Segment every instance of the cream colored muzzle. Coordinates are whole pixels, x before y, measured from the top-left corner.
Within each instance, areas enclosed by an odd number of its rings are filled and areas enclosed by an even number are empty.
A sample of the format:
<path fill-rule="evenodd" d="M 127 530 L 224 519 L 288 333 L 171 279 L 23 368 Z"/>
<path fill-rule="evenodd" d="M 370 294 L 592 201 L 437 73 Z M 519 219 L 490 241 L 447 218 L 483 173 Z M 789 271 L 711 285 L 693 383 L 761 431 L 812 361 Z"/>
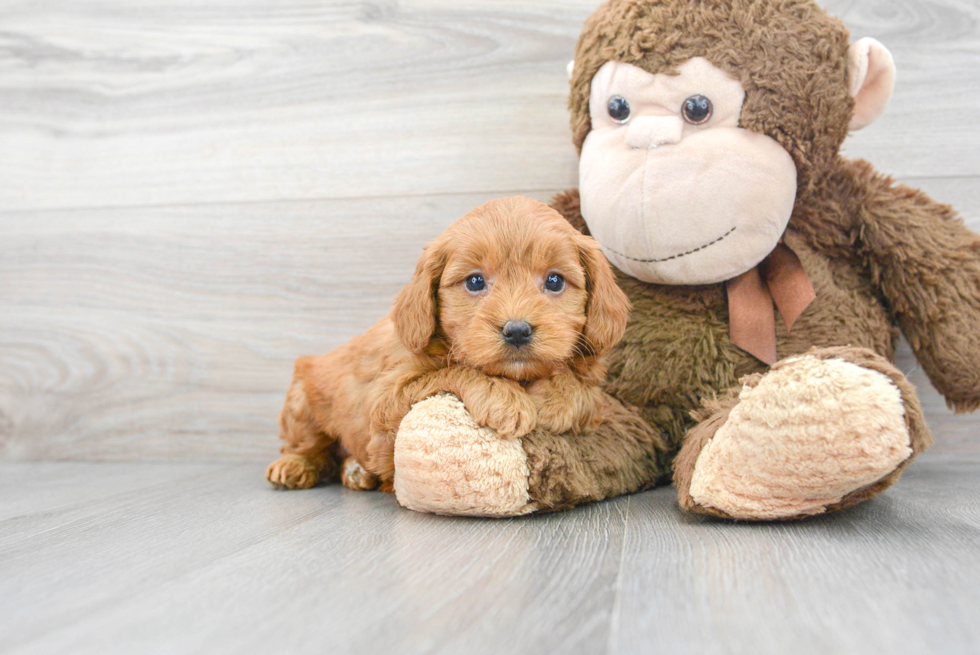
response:
<path fill-rule="evenodd" d="M 682 139 L 684 123 L 682 118 L 670 116 L 641 116 L 634 119 L 629 126 L 626 136 L 626 144 L 635 149 L 648 149 L 655 148 L 661 145 L 676 144 Z"/>

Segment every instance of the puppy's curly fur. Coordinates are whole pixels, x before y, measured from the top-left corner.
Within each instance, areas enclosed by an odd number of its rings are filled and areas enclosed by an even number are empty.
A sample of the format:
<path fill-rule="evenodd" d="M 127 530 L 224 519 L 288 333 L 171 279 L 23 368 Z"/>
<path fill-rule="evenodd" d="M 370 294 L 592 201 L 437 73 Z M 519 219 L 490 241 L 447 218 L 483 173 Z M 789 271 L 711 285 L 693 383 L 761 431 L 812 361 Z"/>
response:
<path fill-rule="evenodd" d="M 266 479 L 280 488 L 306 488 L 337 475 L 351 489 L 392 488 L 394 434 L 413 403 L 440 392 L 451 392 L 461 399 L 478 424 L 494 428 L 502 438 L 519 438 L 537 427 L 557 434 L 597 424 L 598 384 L 605 375 L 603 356 L 623 335 L 630 307 L 596 242 L 573 229 L 556 211 L 538 201 L 517 197 L 491 201 L 463 216 L 425 249 L 410 283 L 400 292 L 389 315 L 365 333 L 326 355 L 300 358 L 280 418 L 283 455 L 269 466 Z M 521 338 L 505 338 L 506 324 L 527 324 Z"/>

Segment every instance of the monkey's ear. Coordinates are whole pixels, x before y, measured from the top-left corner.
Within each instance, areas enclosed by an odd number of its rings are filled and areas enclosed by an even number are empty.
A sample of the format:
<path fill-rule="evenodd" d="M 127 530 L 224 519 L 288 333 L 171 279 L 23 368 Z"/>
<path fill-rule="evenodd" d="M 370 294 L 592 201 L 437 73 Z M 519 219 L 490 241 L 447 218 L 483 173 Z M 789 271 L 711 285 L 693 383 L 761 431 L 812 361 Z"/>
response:
<path fill-rule="evenodd" d="M 872 38 L 868 37 L 861 39 L 850 46 L 848 54 L 847 75 L 848 89 L 855 101 L 854 114 L 849 125 L 849 130 L 855 131 L 863 128 L 875 121 L 883 112 L 894 90 L 896 69 L 892 55 L 883 44 Z"/>
<path fill-rule="evenodd" d="M 445 258 L 439 243 L 432 243 L 427 246 L 419 260 L 412 278 L 395 299 L 392 312 L 392 318 L 400 341 L 413 353 L 422 353 L 428 345 L 436 329 L 438 284 L 445 264 Z"/>
<path fill-rule="evenodd" d="M 575 62 L 573 58 L 573 60 L 569 61 L 566 67 L 567 75 L 570 82 L 574 72 L 574 66 Z"/>
<path fill-rule="evenodd" d="M 631 306 L 627 297 L 617 284 L 610 265 L 603 254 L 597 242 L 589 237 L 582 235 L 577 237 L 580 257 L 586 276 L 586 284 L 588 295 L 584 336 L 591 350 L 597 355 L 602 355 L 614 346 L 624 334 Z"/>

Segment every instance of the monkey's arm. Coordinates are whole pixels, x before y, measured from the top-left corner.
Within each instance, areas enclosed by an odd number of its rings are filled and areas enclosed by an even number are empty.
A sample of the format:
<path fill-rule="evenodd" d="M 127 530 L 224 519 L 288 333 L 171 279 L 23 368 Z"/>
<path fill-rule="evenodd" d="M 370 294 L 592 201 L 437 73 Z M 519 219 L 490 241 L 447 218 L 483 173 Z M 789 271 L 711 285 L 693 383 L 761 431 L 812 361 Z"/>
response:
<path fill-rule="evenodd" d="M 865 180 L 867 193 L 857 213 L 857 240 L 869 265 L 872 279 L 887 301 L 903 332 L 932 383 L 945 397 L 949 407 L 959 412 L 976 410 L 980 404 L 980 236 L 968 230 L 953 208 L 934 201 L 922 192 L 894 183 L 889 179 L 876 175 Z M 854 166 L 863 173 L 862 161 Z"/>

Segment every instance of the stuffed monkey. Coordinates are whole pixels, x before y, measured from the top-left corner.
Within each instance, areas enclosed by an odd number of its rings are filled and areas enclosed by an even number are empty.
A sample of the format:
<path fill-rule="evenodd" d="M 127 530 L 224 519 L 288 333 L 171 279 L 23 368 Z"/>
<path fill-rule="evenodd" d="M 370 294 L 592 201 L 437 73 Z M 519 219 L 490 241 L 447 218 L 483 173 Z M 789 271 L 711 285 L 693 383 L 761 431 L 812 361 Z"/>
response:
<path fill-rule="evenodd" d="M 880 116 L 892 92 L 896 72 L 889 52 L 873 38 L 850 44 L 848 30 L 811 0 L 610 0 L 585 23 L 571 68 L 570 123 L 580 158 L 580 188 L 558 196 L 553 204 L 573 225 L 598 240 L 634 307 L 625 337 L 611 355 L 605 420 L 593 433 L 557 435 L 535 432 L 518 441 L 503 441 L 472 423 L 460 402 L 447 396 L 421 402 L 406 418 L 396 440 L 396 493 L 401 504 L 421 511 L 502 516 L 557 509 L 649 487 L 672 477 L 683 509 L 728 518 L 771 521 L 798 518 L 852 506 L 886 489 L 931 441 L 915 391 L 890 361 L 901 330 L 927 375 L 955 411 L 974 411 L 980 404 L 980 238 L 966 229 L 953 210 L 880 174 L 867 162 L 844 159 L 838 152 L 848 131 L 864 128 Z"/>

